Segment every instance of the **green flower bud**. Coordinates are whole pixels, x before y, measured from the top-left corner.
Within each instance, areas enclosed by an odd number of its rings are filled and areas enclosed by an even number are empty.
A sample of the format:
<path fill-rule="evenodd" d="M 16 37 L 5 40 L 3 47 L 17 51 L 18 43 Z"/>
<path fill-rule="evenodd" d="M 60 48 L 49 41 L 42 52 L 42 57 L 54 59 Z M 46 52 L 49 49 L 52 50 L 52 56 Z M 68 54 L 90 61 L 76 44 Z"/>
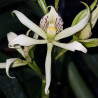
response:
<path fill-rule="evenodd" d="M 84 28 L 84 29 L 81 30 L 78 34 L 79 39 L 84 40 L 88 39 L 88 37 L 89 39 L 92 34 L 91 30 L 91 26 L 89 22 Z"/>

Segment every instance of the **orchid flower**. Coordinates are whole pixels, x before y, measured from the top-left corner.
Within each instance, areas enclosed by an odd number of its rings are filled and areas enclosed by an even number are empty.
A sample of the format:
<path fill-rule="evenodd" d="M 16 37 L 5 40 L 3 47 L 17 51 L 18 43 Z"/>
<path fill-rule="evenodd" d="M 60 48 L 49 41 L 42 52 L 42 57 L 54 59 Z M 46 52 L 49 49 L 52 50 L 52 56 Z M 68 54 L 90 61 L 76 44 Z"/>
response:
<path fill-rule="evenodd" d="M 62 43 L 58 41 L 61 39 L 66 38 L 76 33 L 82 29 L 84 28 L 87 23 L 89 19 L 90 14 L 89 7 L 88 8 L 87 4 L 83 3 L 87 8 L 87 13 L 85 17 L 77 24 L 71 27 L 69 27 L 63 30 L 63 23 L 62 19 L 55 10 L 53 6 L 49 6 L 50 10 L 46 15 L 42 17 L 40 23 L 40 27 L 38 26 L 30 20 L 23 14 L 20 12 L 16 10 L 13 11 L 13 13 L 17 16 L 21 23 L 37 34 L 44 39 L 35 39 L 27 36 L 23 34 L 20 35 L 15 38 L 10 42 L 9 41 L 9 45 L 10 47 L 25 46 L 30 46 L 36 44 L 47 44 L 47 53 L 45 63 L 45 69 L 46 79 L 45 94 L 48 94 L 49 90 L 48 90 L 50 85 L 51 79 L 51 55 L 53 46 L 62 47 L 60 48 L 66 49 L 70 51 L 74 51 L 76 50 L 81 51 L 85 53 L 87 52 L 87 49 L 80 43 L 76 41 L 69 43 Z"/>
<path fill-rule="evenodd" d="M 9 58 L 11 59 L 7 59 L 5 63 L 0 63 L 0 68 L 6 68 L 6 72 L 7 74 L 10 78 L 14 78 L 15 77 L 11 77 L 9 74 L 9 68 L 12 67 L 12 68 L 22 66 L 27 65 L 27 61 L 19 59 L 20 58 Z M 8 41 L 11 42 L 14 38 L 18 37 L 17 36 L 15 33 L 11 32 L 7 34 Z M 15 46 L 17 47 L 16 50 L 24 57 L 25 57 L 24 54 L 23 50 L 22 50 L 21 46 Z"/>
<path fill-rule="evenodd" d="M 10 78 L 14 78 L 15 77 L 11 77 L 9 74 L 9 69 L 10 67 L 13 68 L 21 66 L 27 65 L 28 61 L 29 60 L 22 60 L 18 58 L 9 58 L 11 59 L 7 59 L 5 63 L 0 63 L 0 68 L 6 68 L 6 72 L 7 74 Z M 10 48 L 14 48 L 21 54 L 24 59 L 27 59 L 27 55 L 28 51 L 26 51 L 27 47 L 24 47 L 24 51 L 21 47 L 22 46 L 16 46 L 14 47 L 8 47 Z M 8 40 L 9 44 L 13 39 L 17 37 L 18 35 L 13 32 L 9 32 L 7 35 Z M 34 38 L 36 38 L 37 40 L 38 36 L 38 35 L 35 34 L 33 37 Z M 29 29 L 27 33 L 27 36 L 30 31 Z M 31 48 L 30 46 L 29 48 Z M 33 46 L 32 45 L 32 47 L 33 47 Z"/>

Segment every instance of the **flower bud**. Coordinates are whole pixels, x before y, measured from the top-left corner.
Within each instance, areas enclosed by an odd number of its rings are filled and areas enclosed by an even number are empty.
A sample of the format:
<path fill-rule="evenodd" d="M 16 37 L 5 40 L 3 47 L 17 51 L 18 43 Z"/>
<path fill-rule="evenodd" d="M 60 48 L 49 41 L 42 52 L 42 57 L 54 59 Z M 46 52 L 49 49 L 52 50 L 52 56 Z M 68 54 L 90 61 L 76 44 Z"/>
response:
<path fill-rule="evenodd" d="M 78 33 L 79 39 L 84 40 L 88 39 L 88 37 L 89 39 L 92 34 L 91 30 L 91 26 L 89 22 L 84 28 L 85 29 L 83 29 Z"/>
<path fill-rule="evenodd" d="M 49 24 L 49 27 L 47 29 L 47 38 L 49 42 L 52 42 L 54 39 L 56 35 L 56 29 L 53 24 Z"/>

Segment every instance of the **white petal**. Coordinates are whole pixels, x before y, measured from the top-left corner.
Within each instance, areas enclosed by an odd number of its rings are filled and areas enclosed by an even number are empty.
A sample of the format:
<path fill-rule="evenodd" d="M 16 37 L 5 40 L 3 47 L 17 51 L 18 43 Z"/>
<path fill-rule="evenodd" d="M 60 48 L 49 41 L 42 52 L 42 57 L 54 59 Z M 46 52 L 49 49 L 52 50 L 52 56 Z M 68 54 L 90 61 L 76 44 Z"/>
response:
<path fill-rule="evenodd" d="M 50 85 L 51 79 L 51 54 L 53 45 L 50 43 L 48 43 L 47 46 L 47 54 L 45 64 L 45 68 L 46 80 L 45 93 L 46 94 L 48 94 L 48 90 Z"/>
<path fill-rule="evenodd" d="M 6 68 L 6 63 L 0 63 L 0 70 L 2 68 Z"/>
<path fill-rule="evenodd" d="M 12 68 L 19 67 L 27 64 L 27 61 L 20 60 L 23 62 L 18 63 L 16 60 L 11 67 Z M 2 69 L 6 68 L 6 63 L 0 63 L 0 69 Z"/>
<path fill-rule="evenodd" d="M 76 50 L 81 51 L 85 53 L 87 53 L 87 49 L 80 43 L 76 41 L 75 41 L 71 43 L 66 44 L 62 43 L 60 43 L 55 41 L 52 43 L 56 46 L 66 49 L 71 51 L 75 51 Z"/>
<path fill-rule="evenodd" d="M 47 38 L 46 34 L 43 30 L 30 20 L 23 14 L 20 12 L 16 10 L 14 10 L 13 13 L 15 13 L 18 18 L 22 24 L 23 24 L 31 30 L 36 33 L 42 37 L 46 39 Z"/>
<path fill-rule="evenodd" d="M 10 42 L 15 38 L 18 36 L 13 32 L 10 32 L 7 34 L 8 42 Z M 25 57 L 24 54 L 23 50 L 22 50 L 21 46 L 17 46 L 19 47 L 13 47 L 16 48 L 17 51 L 24 57 Z M 11 48 L 10 46 L 9 48 Z"/>
<path fill-rule="evenodd" d="M 22 34 L 23 35 L 20 35 L 14 39 L 9 43 L 9 46 L 13 47 L 15 45 L 28 46 L 30 46 L 34 44 L 46 44 L 47 42 L 47 40 L 38 40 L 34 39 Z"/>
<path fill-rule="evenodd" d="M 19 58 L 14 58 L 10 59 L 7 59 L 6 62 L 6 74 L 9 76 L 7 77 L 14 78 L 16 77 L 11 77 L 9 74 L 9 69 L 11 65 L 14 61 L 18 59 Z"/>
<path fill-rule="evenodd" d="M 13 40 L 13 39 L 17 37 L 17 34 L 13 33 L 15 32 L 10 32 L 7 34 L 8 42 L 9 42 Z"/>
<path fill-rule="evenodd" d="M 56 35 L 55 40 L 60 40 L 60 39 L 68 37 L 76 33 L 82 29 L 84 28 L 87 23 L 89 19 L 90 14 L 89 7 L 88 10 L 86 17 L 82 19 L 79 23 L 71 27 L 65 29 Z M 87 6 L 87 5 L 86 4 L 86 6 Z"/>
<path fill-rule="evenodd" d="M 27 64 L 27 62 L 17 58 L 10 58 L 12 59 L 7 59 L 5 64 L 5 66 L 3 62 L 3 67 L 6 68 L 6 75 L 7 73 L 8 77 L 13 78 L 15 77 L 11 77 L 9 74 L 9 68 L 12 67 L 12 68 L 22 66 Z M 2 64 L 1 62 L 0 64 Z M 12 66 L 11 67 L 11 65 L 12 65 Z M 0 66 L 0 68 L 1 68 L 1 67 Z"/>
<path fill-rule="evenodd" d="M 33 37 L 34 39 L 38 39 L 39 35 L 35 33 Z M 30 50 L 32 48 L 36 45 L 31 45 L 33 46 L 29 47 Z"/>

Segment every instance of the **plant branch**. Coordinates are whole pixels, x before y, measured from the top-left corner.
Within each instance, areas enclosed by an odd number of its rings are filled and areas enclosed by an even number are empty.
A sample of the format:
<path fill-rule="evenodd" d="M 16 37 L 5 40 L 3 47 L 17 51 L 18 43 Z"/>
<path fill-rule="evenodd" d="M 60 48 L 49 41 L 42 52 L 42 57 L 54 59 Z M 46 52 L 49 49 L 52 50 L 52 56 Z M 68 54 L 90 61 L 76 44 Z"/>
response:
<path fill-rule="evenodd" d="M 39 76 L 43 81 L 44 78 L 40 70 L 34 60 L 33 61 L 32 63 L 28 63 L 28 66 L 34 70 Z"/>

